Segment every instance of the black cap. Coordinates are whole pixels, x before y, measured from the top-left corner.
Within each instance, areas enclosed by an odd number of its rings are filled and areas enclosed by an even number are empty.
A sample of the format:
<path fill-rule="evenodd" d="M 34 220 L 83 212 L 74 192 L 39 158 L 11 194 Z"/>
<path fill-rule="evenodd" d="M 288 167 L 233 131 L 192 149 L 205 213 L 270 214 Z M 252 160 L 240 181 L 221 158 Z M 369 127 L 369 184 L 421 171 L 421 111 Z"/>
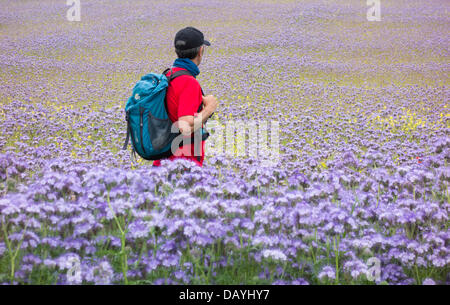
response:
<path fill-rule="evenodd" d="M 210 42 L 204 39 L 203 33 L 197 29 L 192 27 L 187 27 L 177 32 L 174 42 L 175 48 L 179 50 L 187 50 L 196 48 L 205 45 L 210 46 Z"/>

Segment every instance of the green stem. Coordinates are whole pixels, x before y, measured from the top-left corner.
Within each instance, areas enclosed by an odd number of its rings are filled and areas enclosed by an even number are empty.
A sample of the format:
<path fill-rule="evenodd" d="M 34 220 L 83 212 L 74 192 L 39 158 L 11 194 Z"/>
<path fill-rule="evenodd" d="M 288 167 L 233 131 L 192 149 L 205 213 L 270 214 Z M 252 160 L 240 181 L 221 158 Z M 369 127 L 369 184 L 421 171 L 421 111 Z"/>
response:
<path fill-rule="evenodd" d="M 287 263 L 286 261 L 283 266 L 282 273 L 280 279 L 281 280 L 283 280 L 285 274 Z"/>
<path fill-rule="evenodd" d="M 313 261 L 314 266 L 316 263 L 316 261 L 313 247 L 311 246 L 313 245 L 310 245 L 311 253 Z"/>
<path fill-rule="evenodd" d="M 5 183 L 4 196 L 6 196 L 8 189 L 8 172 L 6 169 L 6 176 Z"/>
<path fill-rule="evenodd" d="M 121 246 L 122 264 L 122 268 L 125 285 L 128 285 L 127 273 L 128 269 L 127 259 L 127 255 L 125 247 L 125 242 L 126 240 L 124 232 L 121 236 Z"/>
<path fill-rule="evenodd" d="M 378 190 L 377 201 L 376 208 L 378 208 L 380 195 L 380 186 L 378 183 Z"/>
<path fill-rule="evenodd" d="M 145 249 L 146 249 L 146 243 L 144 240 L 142 243 L 141 249 L 137 262 L 135 264 L 135 268 L 137 268 L 138 267 L 140 262 Z"/>
<path fill-rule="evenodd" d="M 10 273 L 10 281 L 12 285 L 14 283 L 15 273 L 15 261 L 19 253 L 21 246 L 23 242 L 24 238 L 28 225 L 28 220 L 23 231 L 22 236 L 19 243 L 18 243 L 17 247 L 14 252 L 12 248 L 11 242 L 8 237 L 7 228 L 6 229 L 4 218 L 2 222 L 2 227 L 5 239 L 6 244 L 8 249 L 8 253 L 10 258 L 10 264 L 11 268 Z"/>
<path fill-rule="evenodd" d="M 446 189 L 447 202 L 450 204 L 450 198 L 448 189 L 448 185 Z"/>
<path fill-rule="evenodd" d="M 338 284 L 339 282 L 339 250 L 338 248 L 339 244 L 339 240 L 336 245 L 336 237 L 333 237 L 333 241 L 335 250 L 335 258 L 336 272 L 336 276 L 335 283 Z"/>
<path fill-rule="evenodd" d="M 414 264 L 414 266 L 416 274 L 417 279 L 416 280 L 417 285 L 421 285 L 421 282 L 419 273 L 417 264 Z"/>
<path fill-rule="evenodd" d="M 125 285 L 128 285 L 127 273 L 128 267 L 127 260 L 127 256 L 125 247 L 126 241 L 126 233 L 122 228 L 120 224 L 119 220 L 116 216 L 112 208 L 110 201 L 109 191 L 108 190 L 107 197 L 107 201 L 110 211 L 111 209 L 112 214 L 121 234 L 121 250 L 120 254 L 122 257 L 122 264 L 121 262 L 122 267 L 122 271 Z"/>
<path fill-rule="evenodd" d="M 153 227 L 151 230 L 151 233 L 154 241 L 153 252 L 153 256 L 155 259 L 156 255 L 157 245 L 157 241 L 155 231 Z"/>

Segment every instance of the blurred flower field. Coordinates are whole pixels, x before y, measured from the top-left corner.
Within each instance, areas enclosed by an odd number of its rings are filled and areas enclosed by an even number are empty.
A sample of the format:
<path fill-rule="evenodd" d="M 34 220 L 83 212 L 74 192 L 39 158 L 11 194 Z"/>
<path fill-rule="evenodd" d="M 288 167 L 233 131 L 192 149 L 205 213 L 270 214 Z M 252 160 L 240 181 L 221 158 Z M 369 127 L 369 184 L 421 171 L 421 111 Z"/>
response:
<path fill-rule="evenodd" d="M 81 22 L 67 22 L 65 1 L 0 1 L 0 284 L 435 284 L 450 284 L 450 241 L 449 218 L 450 203 L 449 72 L 449 32 L 448 1 L 381 0 L 382 20 L 374 23 L 366 20 L 366 1 L 242 1 L 194 0 L 188 7 L 184 1 L 103 1 L 81 0 Z M 188 25 L 200 28 L 211 42 L 198 78 L 206 93 L 216 95 L 220 104 L 214 118 L 224 124 L 230 120 L 280 121 L 280 165 L 275 167 L 261 167 L 257 160 L 247 157 L 229 157 L 206 152 L 206 163 L 202 169 L 186 161 L 164 162 L 160 169 L 145 161 L 132 162 L 129 151 L 120 150 L 125 138 L 124 106 L 135 82 L 144 74 L 163 71 L 174 62 L 173 38 L 177 30 Z M 379 277 L 371 281 L 369 260 L 379 261 Z"/>

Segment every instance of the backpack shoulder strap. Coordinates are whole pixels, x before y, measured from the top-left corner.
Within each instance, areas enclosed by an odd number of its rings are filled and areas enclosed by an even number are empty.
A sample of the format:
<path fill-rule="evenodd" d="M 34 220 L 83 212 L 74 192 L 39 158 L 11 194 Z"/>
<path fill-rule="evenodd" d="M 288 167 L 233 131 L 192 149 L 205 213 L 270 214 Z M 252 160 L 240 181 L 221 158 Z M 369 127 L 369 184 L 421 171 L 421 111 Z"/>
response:
<path fill-rule="evenodd" d="M 186 70 L 180 70 L 176 72 L 172 72 L 171 70 L 171 75 L 169 77 L 169 82 L 172 81 L 176 78 L 183 75 L 191 76 L 193 75 Z"/>
<path fill-rule="evenodd" d="M 163 73 L 167 78 L 169 83 L 176 78 L 183 75 L 191 76 L 193 77 L 191 73 L 188 71 L 184 69 L 180 70 L 176 72 L 173 72 L 172 68 L 167 68 Z M 170 75 L 168 77 L 167 74 L 169 71 L 170 73 Z"/>
<path fill-rule="evenodd" d="M 169 77 L 167 77 L 169 83 L 175 79 L 176 78 L 183 75 L 192 76 L 193 78 L 192 74 L 188 71 L 183 69 L 176 72 L 173 72 L 171 68 L 167 68 L 163 73 L 165 76 L 169 71 L 170 73 Z M 197 112 L 199 112 L 201 111 L 203 107 L 201 103 L 200 105 Z M 200 85 L 201 91 L 203 96 L 205 95 L 203 90 Z"/>

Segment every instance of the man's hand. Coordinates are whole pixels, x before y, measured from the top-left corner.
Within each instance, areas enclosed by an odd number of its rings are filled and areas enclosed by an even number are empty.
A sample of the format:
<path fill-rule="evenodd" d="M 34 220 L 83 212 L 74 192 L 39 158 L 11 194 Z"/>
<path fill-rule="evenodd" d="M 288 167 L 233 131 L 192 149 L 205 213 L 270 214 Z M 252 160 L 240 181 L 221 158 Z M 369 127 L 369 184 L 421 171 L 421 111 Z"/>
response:
<path fill-rule="evenodd" d="M 212 95 L 206 95 L 208 96 L 203 96 L 203 99 L 202 99 L 205 110 L 207 111 L 208 117 L 215 111 L 218 105 L 218 102 L 216 98 Z"/>
<path fill-rule="evenodd" d="M 180 131 L 183 135 L 188 136 L 196 130 L 202 127 L 202 126 L 206 121 L 214 112 L 218 105 L 218 101 L 213 95 L 203 96 L 202 102 L 204 106 L 202 111 L 195 116 L 184 116 L 179 118 L 178 123 L 178 127 Z"/>

